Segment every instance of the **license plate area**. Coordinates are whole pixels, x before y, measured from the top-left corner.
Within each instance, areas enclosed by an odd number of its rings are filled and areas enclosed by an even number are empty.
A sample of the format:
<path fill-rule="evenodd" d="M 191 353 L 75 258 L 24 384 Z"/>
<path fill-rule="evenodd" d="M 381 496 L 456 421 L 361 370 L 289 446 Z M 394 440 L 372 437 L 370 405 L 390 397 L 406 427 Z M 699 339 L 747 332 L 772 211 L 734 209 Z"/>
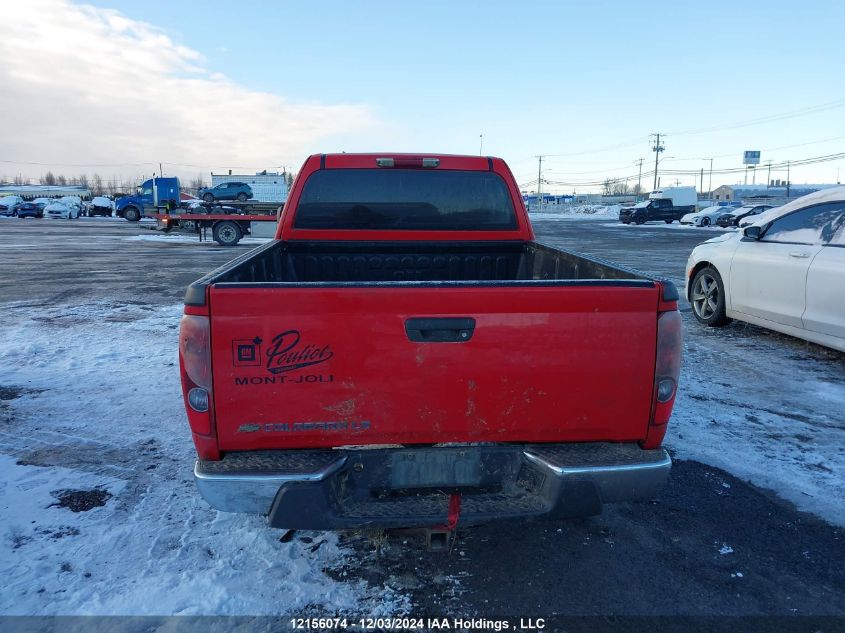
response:
<path fill-rule="evenodd" d="M 477 451 L 468 451 L 436 449 L 418 450 L 397 452 L 391 455 L 389 485 L 392 490 L 405 489 L 447 487 L 471 487 L 480 486 L 483 482 L 481 454 Z"/>

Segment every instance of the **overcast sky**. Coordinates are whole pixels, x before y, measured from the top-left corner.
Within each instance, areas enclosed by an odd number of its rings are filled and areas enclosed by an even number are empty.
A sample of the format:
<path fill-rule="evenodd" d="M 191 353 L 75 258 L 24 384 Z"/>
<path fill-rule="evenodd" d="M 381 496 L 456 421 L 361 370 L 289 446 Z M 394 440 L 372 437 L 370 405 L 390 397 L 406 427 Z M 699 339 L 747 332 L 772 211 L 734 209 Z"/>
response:
<path fill-rule="evenodd" d="M 845 151 L 845 37 L 845 2 L 808 0 L 799 5 L 757 1 L 669 2 L 520 2 L 432 0 L 421 2 L 173 2 L 169 0 L 120 1 L 91 5 L 59 0 L 0 2 L 0 179 L 20 174 L 36 179 L 46 172 L 140 178 L 159 170 L 186 178 L 226 170 L 297 169 L 309 153 L 339 151 L 407 151 L 493 154 L 505 157 L 528 190 L 536 187 L 538 154 L 545 154 L 543 179 L 565 184 L 543 187 L 565 191 L 608 177 L 637 179 L 639 157 L 647 174 L 654 168 L 649 133 L 666 133 L 661 170 L 701 170 L 718 169 L 742 167 L 742 150 L 762 150 L 762 162 L 796 161 Z M 845 159 L 791 168 L 792 182 L 833 182 L 845 178 Z M 693 184 L 693 176 L 663 173 L 660 184 Z M 715 174 L 714 185 L 742 181 L 743 174 Z M 762 165 L 755 179 L 764 183 L 768 172 Z M 771 178 L 786 178 L 786 172 L 775 170 Z"/>

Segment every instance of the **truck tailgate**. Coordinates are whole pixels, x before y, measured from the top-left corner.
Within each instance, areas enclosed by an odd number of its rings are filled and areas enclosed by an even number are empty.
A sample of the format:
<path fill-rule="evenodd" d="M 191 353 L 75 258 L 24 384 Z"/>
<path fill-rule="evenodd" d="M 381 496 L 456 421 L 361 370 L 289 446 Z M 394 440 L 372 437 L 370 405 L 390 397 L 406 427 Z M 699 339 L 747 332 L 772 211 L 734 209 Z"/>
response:
<path fill-rule="evenodd" d="M 376 444 L 407 444 L 457 442 L 632 441 L 645 437 L 653 393 L 658 287 L 557 286 L 447 287 L 388 284 L 378 287 L 220 286 L 210 286 L 214 413 L 220 450 L 246 450 Z"/>

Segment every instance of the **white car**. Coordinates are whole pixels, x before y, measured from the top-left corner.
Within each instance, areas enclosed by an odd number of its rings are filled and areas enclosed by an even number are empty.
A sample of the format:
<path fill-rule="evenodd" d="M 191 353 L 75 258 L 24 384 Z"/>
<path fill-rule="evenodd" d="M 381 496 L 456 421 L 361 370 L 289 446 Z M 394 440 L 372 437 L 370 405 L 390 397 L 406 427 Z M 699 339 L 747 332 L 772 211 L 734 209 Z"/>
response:
<path fill-rule="evenodd" d="M 44 207 L 44 217 L 47 217 L 57 219 L 72 219 L 79 218 L 80 212 L 79 208 L 73 205 L 68 205 L 61 201 L 52 201 Z"/>
<path fill-rule="evenodd" d="M 768 328 L 845 352 L 845 187 L 835 187 L 814 193 L 758 215 L 755 223 L 739 231 L 724 234 L 698 245 L 691 254 L 686 267 L 687 293 L 695 318 L 707 326 L 722 326 L 735 319 Z"/>
<path fill-rule="evenodd" d="M 83 203 L 80 197 L 76 196 L 64 196 L 59 199 L 59 201 L 69 207 L 76 209 L 77 213 L 77 217 L 82 214 L 83 207 Z"/>
<path fill-rule="evenodd" d="M 684 215 L 679 222 L 684 225 L 705 226 L 709 226 L 715 224 L 719 217 L 733 212 L 736 208 L 728 206 L 710 206 L 700 211 Z"/>

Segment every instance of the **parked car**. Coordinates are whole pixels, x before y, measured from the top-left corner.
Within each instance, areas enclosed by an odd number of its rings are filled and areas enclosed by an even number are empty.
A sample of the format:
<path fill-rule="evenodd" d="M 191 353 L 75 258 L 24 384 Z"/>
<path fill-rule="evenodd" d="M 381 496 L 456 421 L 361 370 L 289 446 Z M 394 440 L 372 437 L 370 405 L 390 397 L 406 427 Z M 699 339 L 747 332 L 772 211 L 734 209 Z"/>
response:
<path fill-rule="evenodd" d="M 746 218 L 751 218 L 769 209 L 774 208 L 774 205 L 748 205 L 732 209 L 727 213 L 717 218 L 716 223 L 718 226 L 727 228 L 738 226 L 740 221 Z"/>
<path fill-rule="evenodd" d="M 723 326 L 734 318 L 840 350 L 845 352 L 845 187 L 834 187 L 805 196 L 783 206 L 761 213 L 757 222 L 743 229 L 708 240 L 693 250 L 686 267 L 687 293 L 695 317 L 700 323 L 710 326 Z"/>
<path fill-rule="evenodd" d="M 95 196 L 87 206 L 87 213 L 88 217 L 101 216 L 111 217 L 112 215 L 114 204 L 111 199 L 101 196 Z"/>
<path fill-rule="evenodd" d="M 43 212 L 45 217 L 56 219 L 75 219 L 79 217 L 80 213 L 79 208 L 74 205 L 69 205 L 59 200 L 51 202 L 45 206 Z"/>
<path fill-rule="evenodd" d="M 469 525 L 499 519 L 573 517 L 599 513 L 604 503 L 650 498 L 667 478 L 671 461 L 661 446 L 675 397 L 682 350 L 681 320 L 672 283 L 536 242 L 517 182 L 502 159 L 475 156 L 332 154 L 310 156 L 297 176 L 273 240 L 189 285 L 179 337 L 180 367 L 185 407 L 198 455 L 194 473 L 199 492 L 217 510 L 266 514 L 272 527 L 294 529 L 341 529 Z"/>
<path fill-rule="evenodd" d="M 14 195 L 0 197 L 0 215 L 8 216 L 12 216 L 16 215 L 17 208 L 24 202 L 22 197 Z"/>
<path fill-rule="evenodd" d="M 59 199 L 59 203 L 60 202 L 71 208 L 75 209 L 76 213 L 76 218 L 83 214 L 84 205 L 82 199 L 77 196 L 64 196 Z"/>
<path fill-rule="evenodd" d="M 681 218 L 680 223 L 684 225 L 691 225 L 703 227 L 709 226 L 716 223 L 720 217 L 732 212 L 735 208 L 728 206 L 716 206 L 714 205 L 697 212 L 687 214 Z"/>
<path fill-rule="evenodd" d="M 17 217 L 21 218 L 28 217 L 39 218 L 43 217 L 43 207 L 39 207 L 39 205 L 33 202 L 24 202 L 17 206 L 16 213 Z"/>
<path fill-rule="evenodd" d="M 748 216 L 738 221 L 738 226 L 741 228 L 765 221 L 778 216 L 780 211 L 781 207 L 773 207 L 752 216 Z"/>
<path fill-rule="evenodd" d="M 203 188 L 199 190 L 198 195 L 204 202 L 208 203 L 220 200 L 237 200 L 243 202 L 254 197 L 251 187 L 247 184 L 242 182 L 226 182 L 211 188 Z"/>
<path fill-rule="evenodd" d="M 44 207 L 51 202 L 56 200 L 53 198 L 45 198 L 35 198 L 32 202 L 36 204 L 41 211 L 43 212 Z"/>

